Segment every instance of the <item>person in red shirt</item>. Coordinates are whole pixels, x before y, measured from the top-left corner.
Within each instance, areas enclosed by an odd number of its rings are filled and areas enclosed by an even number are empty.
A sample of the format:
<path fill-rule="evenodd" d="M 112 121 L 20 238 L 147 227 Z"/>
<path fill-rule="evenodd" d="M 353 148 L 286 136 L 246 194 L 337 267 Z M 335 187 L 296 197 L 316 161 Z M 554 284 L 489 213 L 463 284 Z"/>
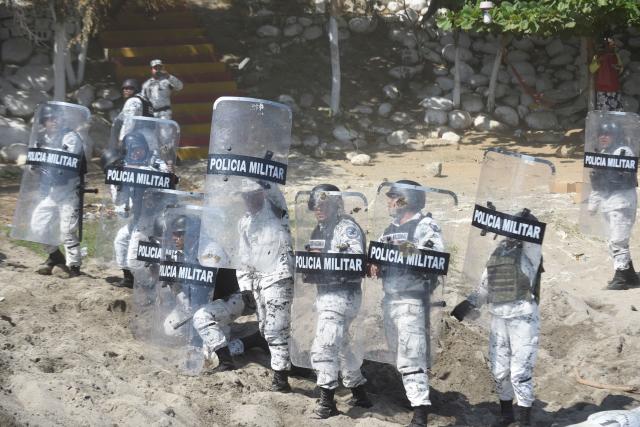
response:
<path fill-rule="evenodd" d="M 610 33 L 604 34 L 604 49 L 596 54 L 589 68 L 591 73 L 595 74 L 596 102 L 596 109 L 604 111 L 622 111 L 623 107 L 621 97 L 619 75 L 622 73 L 623 65 L 616 51 L 615 41 Z"/>

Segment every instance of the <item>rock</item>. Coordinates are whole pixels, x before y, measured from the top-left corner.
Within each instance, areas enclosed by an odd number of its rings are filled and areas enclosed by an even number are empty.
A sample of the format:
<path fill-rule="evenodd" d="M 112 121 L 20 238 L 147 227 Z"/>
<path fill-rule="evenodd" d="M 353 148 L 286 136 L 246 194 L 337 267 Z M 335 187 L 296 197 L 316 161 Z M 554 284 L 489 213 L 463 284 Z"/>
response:
<path fill-rule="evenodd" d="M 401 60 L 402 64 L 407 65 L 413 65 L 417 64 L 421 61 L 419 53 L 414 49 L 406 48 L 408 49 L 403 49 L 401 52 Z"/>
<path fill-rule="evenodd" d="M 365 154 L 358 154 L 350 159 L 350 160 L 353 165 L 360 166 L 369 165 L 371 161 L 371 157 L 369 155 Z"/>
<path fill-rule="evenodd" d="M 475 73 L 474 69 L 468 64 L 465 62 L 461 61 L 458 66 L 459 70 L 460 81 L 463 82 L 467 83 L 471 80 L 470 79 Z M 451 75 L 454 76 L 455 69 L 453 66 L 450 71 Z"/>
<path fill-rule="evenodd" d="M 442 134 L 441 139 L 453 143 L 459 143 L 461 140 L 461 136 L 451 131 L 447 131 Z"/>
<path fill-rule="evenodd" d="M 24 64 L 29 58 L 33 51 L 33 45 L 27 38 L 13 38 L 6 40 L 2 44 L 0 57 L 3 64 Z"/>
<path fill-rule="evenodd" d="M 547 75 L 543 75 L 539 77 L 536 80 L 535 88 L 537 92 L 543 93 L 548 91 L 552 89 L 553 87 L 553 82 L 551 76 Z"/>
<path fill-rule="evenodd" d="M 442 95 L 443 91 L 441 87 L 436 84 L 432 84 L 427 86 L 424 88 L 424 97 L 436 97 Z"/>
<path fill-rule="evenodd" d="M 454 108 L 454 104 L 452 100 L 442 97 L 431 97 L 423 99 L 420 103 L 420 106 L 429 109 L 437 110 L 450 111 Z"/>
<path fill-rule="evenodd" d="M 454 87 L 454 81 L 452 78 L 448 77 L 441 76 L 436 78 L 436 84 L 444 91 L 449 91 L 453 89 Z"/>
<path fill-rule="evenodd" d="M 531 58 L 530 57 L 529 53 L 519 50 L 512 50 L 514 51 L 509 51 L 506 56 L 508 62 L 514 62 L 527 61 Z"/>
<path fill-rule="evenodd" d="M 520 98 L 518 94 L 514 93 L 501 98 L 501 102 L 514 108 L 517 108 L 520 103 Z"/>
<path fill-rule="evenodd" d="M 293 97 L 289 95 L 285 94 L 280 94 L 277 101 L 288 106 L 294 111 L 298 111 L 299 109 Z"/>
<path fill-rule="evenodd" d="M 311 41 L 311 40 L 315 40 L 322 36 L 323 35 L 323 31 L 321 27 L 316 25 L 311 25 L 313 26 L 306 27 L 304 30 L 303 35 L 304 39 Z"/>
<path fill-rule="evenodd" d="M 468 82 L 472 87 L 476 88 L 482 86 L 487 86 L 489 83 L 489 78 L 486 76 L 482 74 L 474 74 L 469 78 Z"/>
<path fill-rule="evenodd" d="M 114 87 L 108 87 L 102 89 L 98 92 L 98 96 L 112 101 L 116 101 L 122 97 L 121 92 L 118 88 Z"/>
<path fill-rule="evenodd" d="M 555 78 L 562 81 L 571 81 L 575 79 L 574 75 L 571 71 L 565 70 L 558 70 L 554 75 Z"/>
<path fill-rule="evenodd" d="M 569 53 L 566 53 L 555 56 L 548 63 L 552 66 L 558 66 L 567 65 L 573 63 L 575 59 L 573 55 Z"/>
<path fill-rule="evenodd" d="M 506 126 L 502 123 L 498 121 L 491 119 L 491 117 L 485 114 L 480 114 L 474 118 L 473 126 L 475 130 L 489 132 L 502 131 L 506 129 Z"/>
<path fill-rule="evenodd" d="M 37 105 L 49 100 L 49 96 L 46 92 L 38 91 L 16 91 L 5 94 L 2 99 L 4 104 L 7 108 L 11 115 L 18 117 L 28 117 L 32 116 Z"/>
<path fill-rule="evenodd" d="M 358 105 L 350 110 L 349 111 L 350 113 L 361 114 L 363 114 L 368 115 L 373 113 L 373 109 L 371 106 L 365 105 Z"/>
<path fill-rule="evenodd" d="M 447 76 L 449 73 L 449 68 L 441 64 L 437 64 L 433 66 L 432 71 L 434 75 L 439 76 Z"/>
<path fill-rule="evenodd" d="M 48 92 L 53 88 L 54 80 L 53 70 L 51 66 L 33 65 L 27 65 L 22 67 L 13 75 L 8 78 L 17 88 L 24 90 L 36 90 Z"/>
<path fill-rule="evenodd" d="M 462 130 L 467 129 L 471 126 L 473 122 L 471 117 L 469 113 L 465 111 L 459 110 L 453 110 L 448 113 L 448 122 L 450 127 L 455 130 Z"/>
<path fill-rule="evenodd" d="M 52 64 L 51 58 L 48 54 L 39 52 L 41 53 L 36 53 L 32 56 L 29 59 L 27 63 L 28 65 L 49 66 Z"/>
<path fill-rule="evenodd" d="M 320 145 L 320 140 L 318 136 L 316 135 L 306 135 L 302 140 L 302 146 L 306 148 L 314 148 Z"/>
<path fill-rule="evenodd" d="M 442 175 L 442 169 L 443 167 L 442 162 L 433 162 L 425 165 L 426 172 L 432 177 L 441 177 Z"/>
<path fill-rule="evenodd" d="M 348 27 L 352 32 L 359 34 L 363 34 L 371 32 L 375 29 L 377 21 L 370 17 L 355 17 L 349 20 Z"/>
<path fill-rule="evenodd" d="M 629 46 L 635 48 L 639 48 L 640 46 L 640 37 L 632 37 L 627 40 L 628 47 Z"/>
<path fill-rule="evenodd" d="M 298 17 L 297 22 L 303 26 L 304 27 L 308 27 L 312 25 L 313 24 L 313 20 L 307 17 Z"/>
<path fill-rule="evenodd" d="M 27 158 L 28 145 L 25 143 L 14 143 L 7 145 L 3 146 L 0 150 L 0 158 L 3 162 L 7 163 L 11 163 L 19 165 L 23 165 L 26 164 Z"/>
<path fill-rule="evenodd" d="M 280 54 L 281 50 L 281 48 L 279 44 L 275 42 L 270 42 L 267 47 L 269 52 L 274 55 L 276 55 Z"/>
<path fill-rule="evenodd" d="M 476 113 L 480 112 L 484 110 L 484 103 L 483 99 L 480 95 L 476 94 L 465 94 L 461 96 L 461 109 L 470 113 Z"/>
<path fill-rule="evenodd" d="M 562 41 L 558 38 L 554 38 L 550 43 L 546 45 L 545 49 L 548 55 L 551 57 L 557 56 L 565 51 L 566 47 Z"/>
<path fill-rule="evenodd" d="M 513 127 L 517 127 L 519 123 L 519 117 L 517 111 L 513 108 L 509 106 L 499 106 L 494 110 L 494 115 L 498 120 L 507 124 Z"/>
<path fill-rule="evenodd" d="M 405 145 L 408 143 L 409 135 L 408 131 L 404 130 L 398 130 L 393 132 L 387 136 L 386 140 L 389 145 L 396 146 Z"/>
<path fill-rule="evenodd" d="M 388 84 L 383 87 L 383 92 L 385 96 L 386 97 L 390 99 L 395 99 L 399 98 L 400 94 L 400 92 L 396 84 Z"/>
<path fill-rule="evenodd" d="M 526 61 L 522 61 L 518 62 L 515 62 L 511 64 L 521 75 L 531 75 L 535 76 L 536 72 L 535 69 L 531 63 Z"/>
<path fill-rule="evenodd" d="M 113 102 L 107 99 L 101 98 L 100 98 L 96 100 L 91 104 L 91 107 L 99 111 L 105 111 L 110 110 L 114 108 Z"/>
<path fill-rule="evenodd" d="M 517 107 L 518 117 L 519 115 L 520 119 L 524 119 L 529 112 L 530 111 L 528 107 L 520 105 L 518 105 Z"/>
<path fill-rule="evenodd" d="M 431 109 L 427 109 L 425 113 L 424 120 L 425 123 L 431 126 L 435 126 L 446 125 L 448 121 L 448 116 L 447 111 L 443 110 Z"/>
<path fill-rule="evenodd" d="M 391 115 L 390 119 L 394 122 L 402 125 L 406 125 L 413 122 L 413 118 L 408 114 L 404 112 L 397 111 Z"/>
<path fill-rule="evenodd" d="M 89 107 L 95 99 L 95 88 L 89 84 L 85 84 L 76 90 L 75 95 L 76 100 L 79 104 L 84 106 Z"/>
<path fill-rule="evenodd" d="M 291 24 L 284 28 L 283 33 L 284 37 L 294 37 L 299 35 L 303 33 L 304 28 L 303 26 L 297 23 Z"/>
<path fill-rule="evenodd" d="M 386 117 L 391 113 L 392 109 L 392 105 L 389 103 L 383 103 L 381 104 L 380 104 L 377 111 L 378 115 L 383 116 L 381 117 Z"/>
<path fill-rule="evenodd" d="M 626 95 L 640 95 L 640 74 L 634 74 L 625 80 L 622 86 L 622 93 Z"/>
<path fill-rule="evenodd" d="M 413 66 L 409 66 L 403 65 L 404 66 L 399 66 L 391 68 L 388 72 L 391 77 L 402 80 L 405 79 L 410 79 L 416 75 L 416 74 L 422 70 L 422 65 Z"/>
<path fill-rule="evenodd" d="M 267 37 L 276 37 L 280 35 L 280 29 L 272 25 L 264 25 L 257 29 L 257 35 L 264 38 Z"/>
<path fill-rule="evenodd" d="M 395 1 L 389 1 L 387 4 L 387 9 L 390 13 L 394 13 L 398 11 L 401 7 L 399 3 Z"/>
<path fill-rule="evenodd" d="M 337 125 L 333 130 L 332 134 L 337 140 L 341 141 L 345 141 L 349 142 L 358 137 L 358 133 L 356 131 L 348 129 L 343 125 Z"/>
<path fill-rule="evenodd" d="M 1 117 L 0 115 L 0 146 L 5 146 L 17 143 L 24 144 L 28 144 L 30 135 L 30 127 L 21 119 L 16 119 Z"/>
<path fill-rule="evenodd" d="M 511 43 L 515 48 L 524 51 L 528 52 L 533 50 L 535 47 L 533 43 L 530 38 L 526 37 L 525 37 L 521 39 L 513 39 Z"/>
<path fill-rule="evenodd" d="M 415 11 L 419 12 L 421 11 L 429 5 L 430 1 L 426 0 L 409 0 L 405 2 L 407 7 L 412 9 Z"/>
<path fill-rule="evenodd" d="M 455 54 L 456 46 L 453 44 L 449 44 L 445 46 L 441 50 L 442 57 L 446 59 L 449 63 L 454 63 L 455 59 Z M 458 48 L 459 61 L 469 61 L 473 60 L 473 55 L 469 49 L 463 47 Z"/>
<path fill-rule="evenodd" d="M 351 141 L 344 141 L 336 140 L 331 142 L 324 145 L 324 149 L 327 151 L 332 152 L 344 152 L 350 150 L 352 150 L 354 147 Z"/>
<path fill-rule="evenodd" d="M 549 111 L 535 111 L 530 113 L 525 117 L 525 121 L 527 125 L 530 129 L 539 130 L 549 130 L 554 129 L 558 127 L 558 122 L 557 118 L 555 114 Z"/>
<path fill-rule="evenodd" d="M 306 108 L 311 107 L 312 103 L 313 105 L 314 98 L 313 94 L 309 93 L 306 93 L 301 95 L 299 103 L 300 106 Z"/>
<path fill-rule="evenodd" d="M 298 147 L 302 146 L 302 142 L 299 136 L 294 134 L 291 137 L 291 142 L 290 146 L 296 148 L 294 147 Z"/>

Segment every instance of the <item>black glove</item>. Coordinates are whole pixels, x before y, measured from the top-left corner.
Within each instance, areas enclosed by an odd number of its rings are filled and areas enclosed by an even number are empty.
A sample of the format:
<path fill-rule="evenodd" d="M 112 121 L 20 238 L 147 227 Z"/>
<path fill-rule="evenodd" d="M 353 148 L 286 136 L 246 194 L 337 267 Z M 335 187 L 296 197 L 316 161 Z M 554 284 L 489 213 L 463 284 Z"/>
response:
<path fill-rule="evenodd" d="M 464 318 L 471 310 L 476 307 L 469 301 L 465 299 L 465 300 L 458 304 L 453 310 L 450 314 L 454 317 L 459 321 L 462 322 Z"/>
<path fill-rule="evenodd" d="M 250 290 L 245 290 L 241 291 L 242 298 L 245 305 L 245 311 L 249 310 L 250 311 L 255 311 L 257 307 L 257 304 L 252 291 Z"/>

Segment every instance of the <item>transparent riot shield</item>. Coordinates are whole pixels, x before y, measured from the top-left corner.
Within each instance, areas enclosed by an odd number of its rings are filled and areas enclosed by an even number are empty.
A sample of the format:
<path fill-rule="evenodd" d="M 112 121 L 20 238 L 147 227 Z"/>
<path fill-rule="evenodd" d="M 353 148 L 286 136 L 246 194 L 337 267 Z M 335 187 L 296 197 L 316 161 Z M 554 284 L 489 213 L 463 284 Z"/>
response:
<path fill-rule="evenodd" d="M 542 219 L 548 209 L 548 199 L 544 197 L 549 191 L 549 187 L 555 174 L 555 166 L 547 160 L 497 149 L 488 149 L 485 154 L 478 184 L 478 190 L 471 221 L 472 227 L 469 236 L 463 270 L 463 278 L 458 287 L 459 298 L 468 300 L 476 308 L 482 307 L 481 311 L 474 310 L 470 320 L 475 320 L 480 326 L 488 327 L 490 323 L 489 312 L 496 310 L 509 310 L 513 307 L 529 304 L 539 296 L 539 276 L 542 266 L 542 247 L 546 226 Z"/>
<path fill-rule="evenodd" d="M 133 335 L 138 339 L 151 339 L 161 332 L 154 320 L 153 315 L 155 300 L 160 297 L 157 293 L 162 292 L 158 285 L 159 263 L 164 257 L 163 251 L 165 226 L 162 212 L 171 207 L 201 204 L 204 198 L 204 193 L 185 192 L 173 190 L 153 189 L 147 189 L 143 196 L 141 215 L 132 234 L 129 247 L 128 264 L 134 277 L 130 326 Z"/>
<path fill-rule="evenodd" d="M 362 284 L 366 259 L 367 200 L 363 194 L 356 192 L 346 192 L 317 190 L 297 193 L 295 200 L 295 276 L 292 312 L 290 349 L 291 359 L 294 365 L 313 369 L 320 375 L 336 381 L 338 371 L 347 372 L 359 371 L 363 358 L 362 350 L 355 338 L 355 325 L 359 316 L 362 297 Z"/>
<path fill-rule="evenodd" d="M 205 190 L 207 197 L 206 205 L 224 212 L 223 221 L 215 222 L 207 218 L 203 218 L 203 230 L 217 237 L 229 256 L 229 264 L 222 267 L 243 270 L 272 271 L 280 254 L 279 247 L 286 243 L 275 229 L 275 223 L 280 221 L 286 226 L 286 205 L 279 188 L 286 180 L 287 160 L 290 143 L 292 118 L 291 111 L 286 105 L 258 99 L 233 97 L 220 97 L 214 104 Z"/>
<path fill-rule="evenodd" d="M 103 167 L 105 174 L 104 198 L 96 217 L 98 222 L 96 242 L 96 258 L 103 263 L 115 263 L 119 269 L 129 269 L 129 260 L 135 259 L 135 248 L 130 248 L 131 237 L 144 208 L 142 202 L 145 189 L 174 189 L 177 180 L 173 172 L 177 145 L 179 141 L 179 128 L 175 121 L 136 116 L 127 119 L 129 132 L 120 141 L 121 129 L 116 122 L 113 126 L 111 143 L 103 157 Z"/>
<path fill-rule="evenodd" d="M 86 107 L 70 103 L 49 101 L 38 106 L 35 112 L 27 155 L 27 164 L 24 170 L 10 234 L 12 238 L 57 246 L 65 241 L 81 240 L 82 214 L 82 200 L 84 192 L 84 175 L 86 171 L 86 159 L 91 159 L 91 148 L 87 134 L 90 114 Z"/>
<path fill-rule="evenodd" d="M 164 359 L 184 373 L 192 375 L 198 375 L 204 367 L 205 356 L 202 347 L 202 340 L 193 325 L 193 317 L 196 312 L 210 301 L 214 291 L 217 268 L 202 265 L 198 258 L 198 249 L 200 237 L 200 227 L 203 210 L 198 206 L 178 206 L 165 208 L 163 215 L 165 230 L 163 240 L 163 258 L 159 264 L 158 279 L 159 283 L 154 312 L 157 324 L 162 327 L 162 335 L 157 337 L 155 342 L 163 348 Z"/>
<path fill-rule="evenodd" d="M 637 206 L 637 181 L 638 159 L 640 148 L 640 115 L 633 113 L 594 111 L 588 113 L 586 122 L 585 137 L 583 184 L 580 207 L 580 223 L 582 232 L 610 240 L 613 235 L 620 231 L 620 225 L 624 222 L 628 228 L 625 232 L 629 235 L 635 219 Z M 619 222 L 620 217 L 628 220 Z"/>
<path fill-rule="evenodd" d="M 362 323 L 355 327 L 359 334 L 357 338 L 365 350 L 364 359 L 396 365 L 399 360 L 406 367 L 412 367 L 411 371 L 426 371 L 435 360 L 437 353 L 437 343 L 445 307 L 444 298 L 445 278 L 449 270 L 451 248 L 449 241 L 453 241 L 457 196 L 452 191 L 423 187 L 412 181 L 402 181 L 398 183 L 386 182 L 380 185 L 374 200 L 368 254 L 368 277 L 364 286 Z"/>

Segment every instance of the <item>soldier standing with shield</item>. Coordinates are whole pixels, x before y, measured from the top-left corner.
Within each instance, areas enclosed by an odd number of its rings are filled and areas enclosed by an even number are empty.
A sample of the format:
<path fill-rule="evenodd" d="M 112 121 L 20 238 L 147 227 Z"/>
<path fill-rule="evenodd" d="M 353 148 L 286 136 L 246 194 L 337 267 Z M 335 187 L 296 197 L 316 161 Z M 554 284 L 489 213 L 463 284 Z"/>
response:
<path fill-rule="evenodd" d="M 31 136 L 27 160 L 28 167 L 23 176 L 20 194 L 16 208 L 11 235 L 12 238 L 43 243 L 49 255 L 44 264 L 35 271 L 39 274 L 50 275 L 55 265 L 63 269 L 66 277 L 79 276 L 82 259 L 80 246 L 82 222 L 82 209 L 81 202 L 84 191 L 83 176 L 86 172 L 86 158 L 90 156 L 91 148 L 87 143 L 86 128 L 90 115 L 89 111 L 83 106 L 61 102 L 48 102 L 40 106 L 35 114 L 35 120 Z M 64 244 L 66 258 L 58 248 L 60 243 Z"/>

